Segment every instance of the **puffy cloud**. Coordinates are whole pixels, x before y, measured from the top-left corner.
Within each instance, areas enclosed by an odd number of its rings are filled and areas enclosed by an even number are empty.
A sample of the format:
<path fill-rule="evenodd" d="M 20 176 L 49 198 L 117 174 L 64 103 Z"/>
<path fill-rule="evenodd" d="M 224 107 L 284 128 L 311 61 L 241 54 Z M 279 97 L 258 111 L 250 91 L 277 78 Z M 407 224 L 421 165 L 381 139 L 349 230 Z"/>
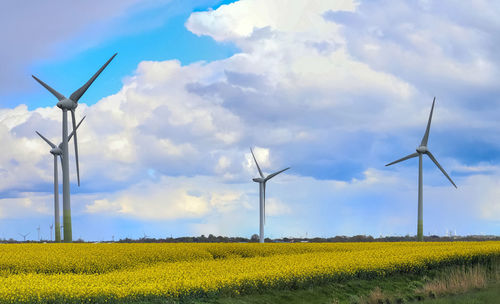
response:
<path fill-rule="evenodd" d="M 495 173 L 494 175 L 475 174 L 468 177 L 465 185 L 464 186 L 467 197 L 460 199 L 456 198 L 458 202 L 463 201 L 466 206 L 463 206 L 464 209 L 468 209 L 475 215 L 482 219 L 495 222 L 500 223 L 500 180 L 498 177 L 500 174 L 500 168 L 497 167 L 493 169 Z M 481 168 L 475 172 L 481 172 Z"/>
<path fill-rule="evenodd" d="M 229 40 L 233 41 L 242 38 L 251 38 L 254 33 L 259 29 L 267 28 L 284 32 L 290 32 L 304 34 L 309 38 L 310 34 L 314 34 L 315 30 L 321 30 L 321 26 L 325 24 L 318 18 L 318 14 L 327 10 L 344 11 L 353 11 L 356 5 L 354 1 L 349 0 L 337 1 L 329 0 L 325 1 L 321 0 L 297 0 L 291 6 L 289 1 L 283 0 L 273 1 L 272 3 L 262 0 L 247 0 L 222 6 L 215 10 L 207 12 L 199 12 L 193 13 L 186 23 L 186 26 L 194 33 L 198 35 L 209 35 L 218 41 Z"/>
<path fill-rule="evenodd" d="M 280 216 L 292 213 L 292 212 L 291 208 L 277 198 L 271 198 L 266 200 L 266 206 L 265 213 L 266 211 L 266 216 Z"/>
<path fill-rule="evenodd" d="M 438 87 L 453 82 L 461 85 L 486 87 L 493 85 L 498 70 L 496 57 L 493 53 L 492 39 L 497 39 L 495 34 L 500 24 L 492 17 L 500 10 L 500 6 L 489 1 L 478 1 L 473 4 L 457 3 L 453 1 L 428 2 L 420 1 L 405 1 L 389 6 L 387 0 L 379 1 L 362 1 L 354 13 L 342 13 L 332 12 L 325 14 L 327 19 L 343 24 L 348 46 L 351 53 L 379 70 L 385 70 L 406 79 L 433 87 Z M 420 75 L 411 74 L 416 70 L 420 71 Z M 472 73 L 476 77 L 469 77 Z"/>
<path fill-rule="evenodd" d="M 447 105 L 440 112 L 436 122 L 446 122 L 449 130 L 456 130 L 472 138 L 471 129 L 482 129 L 480 133 L 490 141 L 497 140 L 496 132 L 491 132 L 499 127 L 498 121 L 492 118 L 500 113 L 499 91 L 496 84 L 500 73 L 498 57 L 498 32 L 500 25 L 494 17 L 500 12 L 500 5 L 491 1 L 479 1 L 472 3 L 458 3 L 454 1 L 403 1 L 396 4 L 383 0 L 378 1 L 361 1 L 355 12 L 339 12 L 331 11 L 324 14 L 325 18 L 333 23 L 341 25 L 346 47 L 353 58 L 366 64 L 376 71 L 388 73 L 417 87 L 422 93 L 437 96 L 439 104 Z"/>
<path fill-rule="evenodd" d="M 194 218 L 201 218 L 212 212 L 226 213 L 239 208 L 246 208 L 246 197 L 244 192 L 231 189 L 227 186 L 222 188 L 209 177 L 175 178 L 163 177 L 156 181 L 143 181 L 117 193 L 109 195 L 110 199 L 97 199 L 85 205 L 85 213 L 106 213 L 113 216 L 123 216 L 143 219 L 164 220 Z"/>
<path fill-rule="evenodd" d="M 40 214 L 44 215 L 48 215 L 53 214 L 53 204 L 49 203 L 54 201 L 52 195 L 44 193 L 23 193 L 22 197 L 12 198 L 0 198 L 0 219 L 17 218 L 24 218 L 28 217 L 30 218 L 40 216 Z"/>

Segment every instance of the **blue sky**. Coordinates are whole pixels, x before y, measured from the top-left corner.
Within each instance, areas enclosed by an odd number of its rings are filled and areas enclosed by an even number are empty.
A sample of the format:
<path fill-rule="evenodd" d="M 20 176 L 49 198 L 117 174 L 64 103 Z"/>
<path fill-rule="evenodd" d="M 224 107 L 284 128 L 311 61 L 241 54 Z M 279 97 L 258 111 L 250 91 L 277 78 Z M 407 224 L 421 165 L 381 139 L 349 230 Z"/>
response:
<path fill-rule="evenodd" d="M 423 135 L 433 96 L 438 97 L 428 146 L 459 187 L 455 190 L 429 159 L 424 159 L 424 233 L 443 235 L 449 229 L 461 234 L 500 234 L 500 124 L 498 34 L 500 6 L 491 0 L 464 4 L 451 1 L 401 1 L 396 4 L 385 1 L 266 1 L 262 0 L 210 1 L 127 0 L 102 3 L 50 1 L 43 5 L 33 2 L 31 6 L 3 2 L 0 26 L 17 30 L 1 32 L 5 47 L 0 52 L 6 63 L 0 72 L 0 138 L 5 148 L 0 160 L 0 238 L 20 238 L 19 233 L 30 232 L 32 240 L 39 224 L 45 238 L 53 217 L 52 164 L 48 146 L 35 135 L 35 130 L 59 142 L 61 114 L 53 97 L 30 78 L 34 74 L 67 96 L 80 86 L 116 51 L 116 57 L 80 101 L 76 117 L 88 116 L 79 133 L 82 186 L 77 188 L 72 161 L 72 201 L 74 238 L 101 240 L 147 236 L 159 237 L 210 234 L 247 237 L 258 232 L 258 185 L 250 181 L 257 173 L 248 149 L 252 145 L 264 171 L 271 172 L 289 166 L 293 168 L 269 183 L 266 236 L 403 235 L 416 233 L 417 159 L 387 168 L 383 165 L 413 152 Z"/>
<path fill-rule="evenodd" d="M 92 75 L 95 71 L 91 63 L 101 64 L 103 55 L 109 56 L 119 51 L 121 57 L 126 59 L 120 65 L 106 71 L 110 78 L 122 78 L 133 73 L 138 63 L 144 60 L 161 60 L 178 59 L 183 65 L 202 60 L 215 60 L 229 57 L 238 50 L 232 44 L 217 43 L 208 37 L 198 37 L 184 27 L 185 21 L 193 11 L 204 10 L 233 2 L 234 1 L 183 1 L 157 1 L 143 8 L 138 4 L 130 3 L 129 13 L 112 20 L 101 19 L 94 24 L 85 24 L 81 30 L 77 31 L 68 39 L 62 41 L 54 37 L 51 45 L 46 48 L 51 48 L 51 54 L 32 61 L 26 61 L 21 64 L 23 75 L 22 91 L 18 87 L 8 88 L 3 88 L 0 98 L 0 102 L 11 107 L 19 104 L 19 100 L 24 100 L 30 109 L 52 105 L 51 101 L 40 91 L 36 85 L 25 76 L 30 74 L 43 75 L 48 79 L 64 75 L 70 70 L 76 70 L 81 73 L 72 73 L 71 77 L 61 77 L 56 86 L 62 91 L 71 91 L 87 80 L 87 75 Z M 92 90 L 85 97 L 88 104 L 93 104 L 101 98 L 116 92 L 121 88 L 121 82 L 109 82 L 103 81 L 95 84 Z M 22 19 L 13 20 L 14 24 L 27 21 Z M 38 35 L 34 30 L 29 34 Z"/>

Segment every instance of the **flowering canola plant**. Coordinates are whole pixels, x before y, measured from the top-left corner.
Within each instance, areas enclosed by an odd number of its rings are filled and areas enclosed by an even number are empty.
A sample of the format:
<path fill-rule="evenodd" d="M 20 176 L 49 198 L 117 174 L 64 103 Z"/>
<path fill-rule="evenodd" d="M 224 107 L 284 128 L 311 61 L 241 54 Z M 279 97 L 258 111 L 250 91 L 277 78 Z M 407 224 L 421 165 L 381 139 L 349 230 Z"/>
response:
<path fill-rule="evenodd" d="M 291 288 L 334 281 L 339 279 L 362 277 L 366 278 L 383 276 L 398 272 L 407 273 L 425 272 L 429 268 L 446 265 L 458 265 L 500 258 L 500 242 L 455 242 L 417 243 L 312 243 L 290 244 L 162 244 L 0 244 L 0 303 L 45 303 L 118 302 L 125 299 L 171 298 L 194 297 L 205 294 L 238 294 L 276 288 Z"/>

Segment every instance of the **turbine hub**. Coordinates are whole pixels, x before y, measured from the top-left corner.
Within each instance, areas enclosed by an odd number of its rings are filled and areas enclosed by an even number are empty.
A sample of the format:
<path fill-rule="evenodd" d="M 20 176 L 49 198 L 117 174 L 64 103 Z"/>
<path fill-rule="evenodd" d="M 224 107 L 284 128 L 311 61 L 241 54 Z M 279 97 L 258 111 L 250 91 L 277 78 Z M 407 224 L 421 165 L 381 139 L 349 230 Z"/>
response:
<path fill-rule="evenodd" d="M 428 148 L 425 146 L 420 146 L 415 150 L 419 153 L 424 154 L 428 152 Z"/>
<path fill-rule="evenodd" d="M 62 155 L 62 149 L 58 147 L 54 148 L 53 147 L 50 151 L 51 154 L 56 155 Z"/>
<path fill-rule="evenodd" d="M 78 104 L 70 99 L 65 98 L 57 103 L 57 107 L 64 110 L 72 110 L 76 108 Z"/>

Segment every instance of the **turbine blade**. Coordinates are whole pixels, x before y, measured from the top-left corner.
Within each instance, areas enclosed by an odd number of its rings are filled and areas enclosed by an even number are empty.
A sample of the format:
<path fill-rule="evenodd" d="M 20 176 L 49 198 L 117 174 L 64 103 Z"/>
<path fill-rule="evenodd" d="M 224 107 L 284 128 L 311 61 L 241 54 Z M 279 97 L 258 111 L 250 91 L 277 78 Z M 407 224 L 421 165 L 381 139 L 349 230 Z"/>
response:
<path fill-rule="evenodd" d="M 71 110 L 72 121 L 73 127 L 74 137 L 75 157 L 77 173 L 78 186 L 80 186 L 79 167 L 78 148 L 77 140 L 77 136 L 75 118 L 75 114 L 74 110 L 75 109 Z"/>
<path fill-rule="evenodd" d="M 291 168 L 289 167 L 287 168 L 286 168 L 277 172 L 271 174 L 266 177 L 265 180 L 266 181 L 283 172 Z"/>
<path fill-rule="evenodd" d="M 66 98 L 61 94 L 52 88 L 41 80 L 36 77 L 33 74 L 32 77 L 44 87 L 50 92 L 60 101 L 64 99 Z"/>
<path fill-rule="evenodd" d="M 55 145 L 49 140 L 42 135 L 37 131 L 34 131 L 48 144 L 53 148 L 56 148 L 56 145 Z"/>
<path fill-rule="evenodd" d="M 434 107 L 435 103 L 435 96 L 432 105 L 431 110 L 428 121 L 427 127 L 423 138 L 421 142 L 421 146 L 427 146 L 427 145 L 429 134 L 431 123 L 433 112 Z"/>
<path fill-rule="evenodd" d="M 427 154 L 429 157 L 442 172 L 445 175 L 455 188 L 457 188 L 456 184 L 453 181 L 446 172 L 441 166 L 429 150 L 427 153 Z"/>
<path fill-rule="evenodd" d="M 78 129 L 80 125 L 86 117 L 87 116 L 84 116 L 77 125 L 76 127 L 76 131 Z M 75 132 L 74 129 L 70 134 L 68 138 L 68 142 L 70 141 Z"/>
<path fill-rule="evenodd" d="M 62 155 L 59 155 L 59 156 L 61 163 L 61 168 L 63 168 L 63 159 Z"/>
<path fill-rule="evenodd" d="M 77 103 L 82 96 L 90 86 L 100 74 L 107 66 L 117 54 L 118 53 L 115 53 L 95 74 L 80 88 L 73 93 L 70 97 L 71 100 Z"/>
<path fill-rule="evenodd" d="M 418 153 L 416 152 L 412 154 L 411 154 L 400 159 L 385 165 L 385 166 L 389 166 L 399 162 L 401 162 L 411 158 L 419 156 L 418 155 Z"/>
<path fill-rule="evenodd" d="M 250 148 L 251 152 L 252 155 L 258 169 L 259 173 L 262 179 L 263 177 L 264 179 L 264 176 L 261 170 L 255 157 L 253 152 L 252 148 Z"/>

